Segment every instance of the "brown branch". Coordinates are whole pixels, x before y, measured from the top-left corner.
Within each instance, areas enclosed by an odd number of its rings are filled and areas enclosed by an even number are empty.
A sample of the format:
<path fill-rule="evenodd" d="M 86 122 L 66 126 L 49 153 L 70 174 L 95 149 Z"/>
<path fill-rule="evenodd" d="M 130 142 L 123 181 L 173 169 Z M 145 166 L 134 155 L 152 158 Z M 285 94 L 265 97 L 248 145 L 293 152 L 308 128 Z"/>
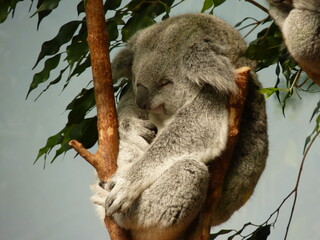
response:
<path fill-rule="evenodd" d="M 209 194 L 203 209 L 200 214 L 198 222 L 193 227 L 192 233 L 188 235 L 188 240 L 208 240 L 210 237 L 211 219 L 214 214 L 221 195 L 224 179 L 230 164 L 234 149 L 238 139 L 241 117 L 247 93 L 247 84 L 250 72 L 250 67 L 243 67 L 236 70 L 237 76 L 236 82 L 239 90 L 238 93 L 229 97 L 228 105 L 229 115 L 229 132 L 227 146 L 225 150 L 219 158 L 215 159 L 209 167 L 210 172 L 211 176 L 210 181 L 208 192 Z"/>
<path fill-rule="evenodd" d="M 253 0 L 245 0 L 245 1 L 250 3 L 259 8 L 263 11 L 267 13 L 269 13 L 269 10 L 260 4 Z"/>
<path fill-rule="evenodd" d="M 94 89 L 97 112 L 98 144 L 99 142 L 98 151 L 94 154 L 92 154 L 82 146 L 83 145 L 75 140 L 70 141 L 70 145 L 86 160 L 95 168 L 101 181 L 107 181 L 116 170 L 117 165 L 116 163 L 119 145 L 118 128 L 117 116 L 116 114 L 112 81 L 109 53 L 109 40 L 105 21 L 104 10 L 102 0 L 87 0 L 85 5 L 88 34 L 88 39 L 87 39 L 90 51 L 92 70 L 93 75 Z M 112 219 L 105 217 L 105 224 L 112 240 L 127 240 L 131 239 L 127 231 L 122 229 L 114 223 Z"/>

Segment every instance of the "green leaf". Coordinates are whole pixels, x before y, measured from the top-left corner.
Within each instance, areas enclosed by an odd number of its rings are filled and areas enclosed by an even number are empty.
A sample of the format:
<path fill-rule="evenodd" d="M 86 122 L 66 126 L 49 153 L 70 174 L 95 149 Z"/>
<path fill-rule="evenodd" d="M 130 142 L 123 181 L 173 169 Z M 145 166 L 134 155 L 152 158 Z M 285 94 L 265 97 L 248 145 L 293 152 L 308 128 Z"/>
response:
<path fill-rule="evenodd" d="M 37 6 L 37 10 L 36 11 L 31 17 L 32 17 L 37 14 L 38 14 L 38 18 L 37 29 L 39 29 L 39 26 L 42 20 L 52 12 L 52 10 L 58 7 L 60 0 L 38 0 Z"/>
<path fill-rule="evenodd" d="M 33 13 L 31 17 L 32 17 L 36 14 L 42 11 L 46 11 L 48 10 L 50 11 L 58 7 L 60 0 L 39 0 L 37 5 L 37 9 L 35 13 Z"/>
<path fill-rule="evenodd" d="M 267 240 L 267 239 L 270 234 L 270 229 L 271 225 L 267 225 L 265 226 L 260 226 L 253 234 L 250 238 L 247 239 L 249 240 Z"/>
<path fill-rule="evenodd" d="M 81 60 L 85 56 L 86 56 L 89 51 L 89 49 L 88 44 L 86 40 L 87 36 L 87 30 L 86 25 L 87 24 L 83 23 L 81 28 L 78 34 L 72 38 L 72 42 L 71 43 L 66 49 L 67 55 L 66 60 L 68 61 L 69 65 L 73 66 L 75 62 L 77 62 Z"/>
<path fill-rule="evenodd" d="M 36 163 L 40 157 L 42 157 L 44 155 L 45 160 L 47 156 L 55 146 L 61 143 L 63 138 L 62 133 L 61 131 L 55 135 L 52 136 L 48 138 L 45 146 L 39 150 L 38 154 L 34 163 Z"/>
<path fill-rule="evenodd" d="M 78 15 L 79 15 L 84 12 L 85 12 L 84 2 L 82 1 L 80 1 L 77 6 L 77 11 Z"/>
<path fill-rule="evenodd" d="M 60 29 L 57 35 L 52 39 L 43 43 L 42 46 L 41 50 L 35 65 L 33 68 L 35 68 L 40 61 L 46 56 L 48 56 L 56 54 L 59 50 L 62 45 L 70 41 L 78 27 L 82 22 L 83 21 L 72 21 L 63 25 Z"/>
<path fill-rule="evenodd" d="M 119 34 L 118 29 L 118 25 L 117 21 L 116 21 L 113 19 L 109 19 L 107 23 L 108 30 L 109 36 L 109 41 L 114 41 L 118 38 Z"/>
<path fill-rule="evenodd" d="M 205 0 L 203 4 L 203 6 L 201 12 L 202 13 L 203 13 L 207 10 L 211 8 L 214 4 L 214 1 L 212 0 Z"/>
<path fill-rule="evenodd" d="M 16 8 L 16 4 L 21 1 L 24 1 L 22 0 L 0 0 L 0 23 L 3 23 L 7 18 L 10 13 L 10 12 L 14 12 L 15 8 Z"/>
<path fill-rule="evenodd" d="M 122 1 L 120 0 L 107 0 L 105 3 L 105 10 L 114 10 L 118 8 L 119 7 L 120 7 Z"/>
<path fill-rule="evenodd" d="M 227 0 L 213 0 L 214 2 L 214 7 L 216 7 L 220 5 L 226 1 Z"/>
<path fill-rule="evenodd" d="M 91 66 L 90 56 L 88 55 L 85 59 L 85 61 L 84 62 L 80 61 L 78 61 L 76 66 L 73 71 L 70 75 L 69 78 L 73 77 L 75 75 L 79 76 L 82 73 L 88 68 Z"/>
<path fill-rule="evenodd" d="M 315 108 L 309 121 L 311 122 L 315 115 L 319 113 L 320 113 L 320 100 L 317 104 L 317 106 Z"/>
<path fill-rule="evenodd" d="M 267 36 L 269 37 L 265 37 L 262 41 L 255 41 L 251 43 L 250 44 L 245 54 L 248 58 L 258 61 L 259 65 L 259 70 L 260 70 L 273 64 L 277 62 L 278 60 L 279 52 L 281 48 L 282 44 L 282 38 L 276 38 L 272 36 Z"/>
<path fill-rule="evenodd" d="M 41 93 L 36 97 L 35 101 L 38 100 L 39 97 L 45 92 L 53 85 L 58 83 L 58 81 L 59 83 L 61 79 L 63 74 L 69 66 L 66 67 L 59 72 L 61 73 L 57 76 L 59 77 L 57 77 L 49 83 L 45 89 L 41 91 Z"/>
<path fill-rule="evenodd" d="M 209 9 L 213 7 L 214 8 L 219 6 L 220 5 L 226 1 L 224 0 L 205 0 L 203 4 L 203 6 L 201 12 L 202 13 Z M 212 10 L 209 12 L 213 12 L 213 9 Z"/>
<path fill-rule="evenodd" d="M 276 92 L 280 90 L 284 90 L 283 89 L 277 88 L 262 88 L 264 89 L 259 89 L 259 92 L 263 94 L 266 94 L 266 98 L 268 98 Z"/>
<path fill-rule="evenodd" d="M 44 66 L 43 70 L 37 73 L 33 76 L 33 80 L 31 84 L 30 85 L 29 90 L 26 97 L 27 99 L 31 91 L 38 87 L 39 84 L 44 82 L 48 80 L 50 76 L 50 72 L 58 66 L 60 60 L 61 54 L 58 54 L 46 60 Z"/>
<path fill-rule="evenodd" d="M 73 99 L 71 103 L 67 106 L 66 110 L 71 110 L 69 114 L 68 115 L 68 121 L 67 126 L 69 126 L 76 123 L 79 123 L 85 118 L 86 114 L 90 112 L 95 105 L 95 101 L 94 92 L 93 88 L 89 89 L 82 89 L 81 93 L 77 95 L 75 99 Z"/>

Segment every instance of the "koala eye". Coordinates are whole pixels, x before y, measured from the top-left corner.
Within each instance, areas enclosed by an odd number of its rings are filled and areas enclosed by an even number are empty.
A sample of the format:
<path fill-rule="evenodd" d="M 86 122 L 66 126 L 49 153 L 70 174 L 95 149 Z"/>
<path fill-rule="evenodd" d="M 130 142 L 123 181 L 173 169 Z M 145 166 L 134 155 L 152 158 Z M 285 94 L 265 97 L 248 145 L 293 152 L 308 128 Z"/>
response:
<path fill-rule="evenodd" d="M 158 87 L 161 88 L 168 85 L 172 84 L 174 83 L 170 80 L 166 78 L 161 79 L 158 83 Z"/>

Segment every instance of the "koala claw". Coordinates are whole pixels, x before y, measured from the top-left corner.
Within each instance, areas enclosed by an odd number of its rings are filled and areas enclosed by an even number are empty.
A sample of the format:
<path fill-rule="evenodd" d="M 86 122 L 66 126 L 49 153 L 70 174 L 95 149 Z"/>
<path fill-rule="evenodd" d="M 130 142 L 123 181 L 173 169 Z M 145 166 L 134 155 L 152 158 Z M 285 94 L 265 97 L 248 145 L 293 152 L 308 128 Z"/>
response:
<path fill-rule="evenodd" d="M 115 176 L 105 185 L 104 183 L 105 190 L 109 191 L 106 198 L 105 204 L 106 210 L 106 214 L 107 216 L 111 216 L 115 213 L 126 212 L 130 207 L 134 201 L 139 195 L 140 193 L 137 188 L 132 185 L 131 182 L 121 177 Z"/>

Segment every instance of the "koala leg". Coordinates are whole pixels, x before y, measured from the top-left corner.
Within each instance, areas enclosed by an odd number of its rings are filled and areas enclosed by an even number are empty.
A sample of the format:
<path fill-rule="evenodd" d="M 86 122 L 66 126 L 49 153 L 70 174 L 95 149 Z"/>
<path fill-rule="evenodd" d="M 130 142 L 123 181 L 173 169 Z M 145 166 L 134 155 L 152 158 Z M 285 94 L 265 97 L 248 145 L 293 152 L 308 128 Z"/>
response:
<path fill-rule="evenodd" d="M 119 225 L 131 230 L 132 235 L 134 240 L 147 240 L 151 239 L 168 240 L 177 240 L 196 216 L 204 203 L 206 196 L 209 175 L 207 168 L 203 163 L 193 160 L 182 160 L 177 162 L 164 173 L 160 178 L 141 194 L 141 195 L 129 210 L 129 211 L 123 214 L 115 214 L 114 218 Z"/>

